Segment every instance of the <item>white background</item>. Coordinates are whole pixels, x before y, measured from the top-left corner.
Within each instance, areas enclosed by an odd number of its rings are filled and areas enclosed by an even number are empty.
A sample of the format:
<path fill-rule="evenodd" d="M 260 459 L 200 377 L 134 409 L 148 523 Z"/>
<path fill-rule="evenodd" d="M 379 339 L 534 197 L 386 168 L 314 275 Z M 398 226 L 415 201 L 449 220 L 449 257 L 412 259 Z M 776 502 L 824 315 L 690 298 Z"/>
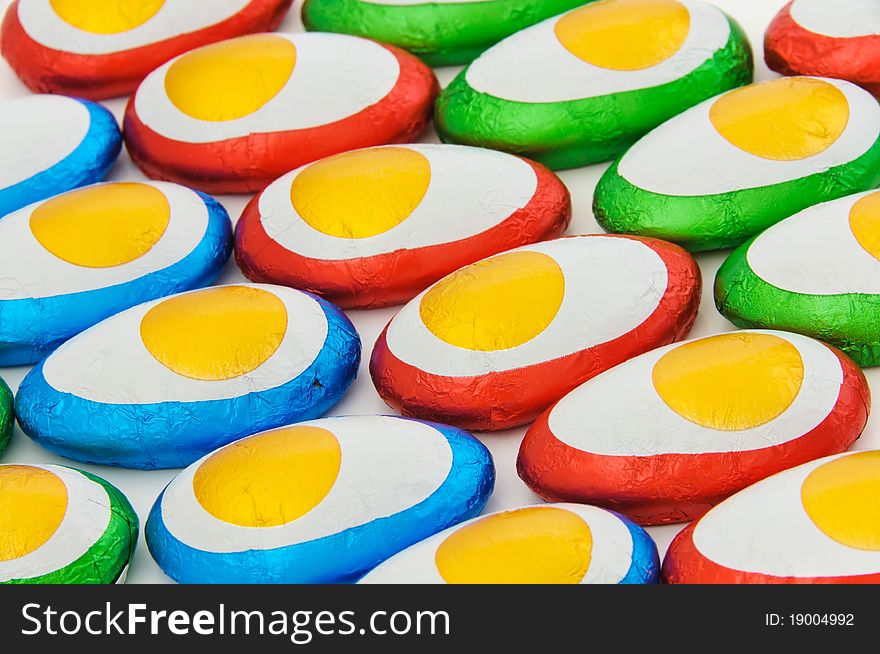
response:
<path fill-rule="evenodd" d="M 347 312 L 360 333 L 364 346 L 363 362 L 358 379 L 345 397 L 332 411 L 332 415 L 369 414 L 390 412 L 373 388 L 367 369 L 367 364 L 373 343 L 396 309 Z M 487 512 L 540 502 L 539 498 L 530 492 L 516 475 L 515 460 L 524 429 L 479 435 L 493 453 L 497 470 L 496 490 L 486 508 Z M 143 523 L 154 500 L 164 486 L 176 474 L 175 470 L 153 471 L 127 470 L 94 466 L 80 466 L 116 484 L 129 498 Z M 749 35 L 756 55 L 756 79 L 763 80 L 776 76 L 764 66 L 762 49 L 763 33 L 772 18 L 787 0 L 714 0 L 715 4 L 737 19 Z M 603 164 L 560 173 L 571 192 L 574 205 L 574 217 L 568 233 L 602 233 L 592 216 L 591 205 L 595 183 L 607 166 Z M 711 292 L 715 273 L 727 252 L 717 252 L 697 255 L 704 279 L 703 303 L 692 336 L 702 336 L 732 330 L 732 326 L 715 310 Z M 77 465 L 48 453 L 33 443 L 17 427 L 9 448 L 3 459 L 3 463 L 57 463 Z M 142 538 L 128 577 L 129 583 L 170 582 L 152 560 Z M 3 61 L 0 65 L 0 97 L 12 97 L 29 93 Z M 110 180 L 138 180 L 143 178 L 124 152 L 110 173 Z M 880 417 L 874 416 L 855 449 L 880 448 Z M 649 528 L 662 554 L 682 525 Z M 235 221 L 249 198 L 243 196 L 225 196 L 219 198 Z M 29 368 L 6 368 L 0 372 L 14 392 Z M 287 31 L 302 30 L 299 14 L 301 0 L 297 0 L 281 29 Z M 245 279 L 230 260 L 219 283 L 237 282 Z M 448 68 L 437 71 L 441 84 L 448 84 L 459 69 Z M 104 103 L 121 119 L 125 100 L 119 99 Z M 880 389 L 880 369 L 866 372 L 870 382 Z M 423 140 L 430 142 L 438 142 L 432 130 Z M 0 0 L 4 12 L 10 0 Z"/>

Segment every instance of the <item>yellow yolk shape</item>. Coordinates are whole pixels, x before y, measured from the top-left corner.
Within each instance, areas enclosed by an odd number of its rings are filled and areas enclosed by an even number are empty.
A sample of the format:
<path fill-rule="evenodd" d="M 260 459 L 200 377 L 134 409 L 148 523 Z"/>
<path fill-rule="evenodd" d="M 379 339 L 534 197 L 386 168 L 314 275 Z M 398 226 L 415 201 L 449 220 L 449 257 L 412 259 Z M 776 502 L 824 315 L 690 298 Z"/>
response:
<path fill-rule="evenodd" d="M 258 34 L 229 40 L 199 48 L 181 56 L 168 69 L 165 79 L 165 89 L 170 100 L 182 113 L 199 120 L 217 122 L 238 119 L 254 113 L 277 95 L 290 79 L 296 63 L 296 48 L 292 42 L 280 36 L 269 34 Z"/>
<path fill-rule="evenodd" d="M 448 584 L 576 584 L 581 582 L 590 564 L 592 549 L 592 534 L 584 519 L 569 511 L 553 507 L 532 507 L 485 517 L 455 531 L 443 541 L 436 551 L 435 560 L 439 573 Z"/>
<path fill-rule="evenodd" d="M 830 538 L 843 545 L 859 550 L 880 551 L 880 451 L 867 451 L 854 453 L 833 460 L 818 467 L 811 472 L 802 485 L 801 497 L 805 511 L 816 526 Z"/>
<path fill-rule="evenodd" d="M 253 371 L 270 358 L 280 346 L 287 329 L 288 317 L 284 303 L 273 293 L 258 288 L 230 286 L 206 289 L 166 299 L 153 307 L 143 316 L 140 329 L 142 340 L 150 353 L 167 368 L 182 376 L 206 381 L 231 379 Z"/>
<path fill-rule="evenodd" d="M 402 147 L 388 147 L 362 150 L 334 156 L 313 164 L 298 174 L 291 185 L 291 201 L 298 215 L 315 230 L 334 237 L 357 239 L 371 237 L 388 231 L 407 219 L 423 200 L 431 181 L 431 168 L 428 159 L 417 151 Z"/>
<path fill-rule="evenodd" d="M 57 475 L 44 469 L 22 465 L 0 466 L 0 561 L 8 561 L 22 557 L 35 551 L 49 540 L 61 524 L 67 509 L 68 497 L 66 485 Z"/>
<path fill-rule="evenodd" d="M 316 507 L 329 492 L 336 480 L 341 463 L 341 450 L 336 437 L 326 429 L 306 426 L 294 426 L 247 438 L 210 455 L 199 467 L 193 479 L 193 491 L 198 501 L 205 510 L 219 520 L 243 527 L 262 528 L 283 525 L 298 519 Z"/>
<path fill-rule="evenodd" d="M 825 151 L 840 138 L 847 126 L 850 112 L 847 98 L 836 86 L 823 80 L 807 78 L 784 78 L 741 88 L 730 92 L 718 99 L 710 109 L 710 119 L 716 130 L 732 145 L 755 156 L 769 160 L 786 161 L 802 160 Z"/>
<path fill-rule="evenodd" d="M 37 207 L 30 216 L 30 229 L 39 243 L 48 251 L 57 257 L 74 265 L 93 268 L 108 268 L 128 263 L 146 254 L 161 238 L 168 226 L 171 212 L 167 197 L 156 188 L 145 184 L 124 182 L 96 186 L 73 191 L 48 200 Z"/>
<path fill-rule="evenodd" d="M 750 429 L 767 423 L 784 412 L 799 394 L 804 376 L 803 361 L 796 347 L 776 335 L 734 332 L 698 340 L 677 347 L 664 354 L 655 364 L 652 374 L 654 387 L 661 398 L 672 410 L 689 421 L 708 428 L 725 431 Z"/>
<path fill-rule="evenodd" d="M 562 303 L 565 285 L 563 272 L 554 259 L 542 253 L 525 251 L 500 255 L 463 268 L 440 281 L 423 296 L 420 305 L 420 316 L 425 325 L 436 337 L 453 346 L 478 351 L 494 351 L 513 348 L 528 342 L 546 329 L 556 316 Z"/>
<path fill-rule="evenodd" d="M 164 6 L 166 0 L 50 0 L 51 7 L 60 18 L 69 24 L 81 30 L 96 34 L 117 34 L 131 30 L 147 22 Z"/>
<path fill-rule="evenodd" d="M 880 192 L 876 192 L 862 198 L 854 204 L 850 212 L 849 222 L 852 233 L 862 248 L 874 257 L 880 260 Z"/>
<path fill-rule="evenodd" d="M 601 0 L 564 15 L 554 26 L 556 37 L 567 50 L 585 62 L 601 68 L 625 71 L 645 69 L 659 64 L 673 56 L 684 45 L 690 30 L 690 15 L 688 9 L 676 0 Z"/>

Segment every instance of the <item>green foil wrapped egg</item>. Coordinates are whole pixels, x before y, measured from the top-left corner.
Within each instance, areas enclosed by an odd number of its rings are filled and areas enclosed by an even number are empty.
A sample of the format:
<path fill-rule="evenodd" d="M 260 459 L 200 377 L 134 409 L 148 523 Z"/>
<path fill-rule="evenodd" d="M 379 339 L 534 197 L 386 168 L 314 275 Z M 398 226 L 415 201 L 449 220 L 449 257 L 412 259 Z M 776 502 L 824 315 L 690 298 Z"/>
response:
<path fill-rule="evenodd" d="M 534 25 L 501 41 L 478 58 L 441 93 L 436 105 L 435 124 L 443 141 L 483 146 L 524 155 L 555 169 L 572 168 L 612 159 L 653 128 L 681 112 L 721 92 L 749 83 L 752 79 L 752 53 L 741 27 L 716 7 L 693 0 L 600 0 Z"/>
<path fill-rule="evenodd" d="M 775 225 L 733 252 L 718 271 L 715 284 L 715 301 L 720 312 L 737 325 L 744 327 L 770 327 L 801 333 L 823 340 L 841 349 L 862 366 L 880 365 L 880 192 L 874 191 L 847 197 L 812 207 Z"/>
<path fill-rule="evenodd" d="M 107 481 L 83 471 L 56 465 L 0 465 L 0 584 L 103 584 L 124 583 L 136 545 L 138 533 L 138 518 L 125 496 Z"/>
<path fill-rule="evenodd" d="M 691 251 L 710 250 L 735 246 L 764 229 L 808 207 L 880 186 L 880 105 L 867 91 L 842 80 L 794 76 L 739 88 L 705 102 L 672 119 L 639 141 L 604 173 L 595 191 L 594 212 L 598 221 L 607 231 L 661 238 L 678 243 Z"/>
<path fill-rule="evenodd" d="M 11 437 L 14 422 L 13 403 L 13 396 L 9 388 L 2 378 L 0 378 L 0 455 L 4 452 L 7 447 Z"/>
<path fill-rule="evenodd" d="M 584 4 L 590 0 L 454 0 L 306 0 L 302 12 L 303 21 L 308 30 L 343 33 L 365 37 L 407 49 L 432 66 L 443 66 L 465 64 L 470 62 L 487 48 L 513 33 L 559 13 Z"/>

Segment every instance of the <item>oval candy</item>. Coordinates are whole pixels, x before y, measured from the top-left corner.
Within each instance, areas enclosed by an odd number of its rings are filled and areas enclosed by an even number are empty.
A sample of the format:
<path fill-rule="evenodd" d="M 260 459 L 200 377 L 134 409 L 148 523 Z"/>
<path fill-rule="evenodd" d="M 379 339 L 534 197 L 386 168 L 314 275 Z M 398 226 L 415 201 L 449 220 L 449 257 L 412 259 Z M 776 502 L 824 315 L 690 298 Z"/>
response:
<path fill-rule="evenodd" d="M 293 0 L 213 0 L 196 4 L 190 0 L 56 0 L 16 0 L 7 10 L 0 35 L 2 53 L 22 81 L 36 92 L 54 92 L 98 99 L 128 94 L 151 71 L 172 57 L 199 46 L 253 32 L 272 31 L 281 21 Z"/>
<path fill-rule="evenodd" d="M 403 303 L 448 273 L 497 252 L 561 235 L 572 217 L 570 195 L 560 180 L 541 165 L 490 150 L 450 145 L 408 145 L 371 148 L 332 156 L 289 173 L 270 185 L 248 205 L 236 227 L 236 257 L 244 275 L 255 281 L 281 284 L 315 292 L 344 308 L 369 308 Z"/>
<path fill-rule="evenodd" d="M 796 0 L 786 5 L 776 16 L 765 34 L 765 60 L 771 69 L 785 75 L 812 75 L 844 79 L 859 84 L 876 95 L 880 95 L 880 6 L 873 0 L 844 0 L 830 4 L 824 0 Z"/>
<path fill-rule="evenodd" d="M 130 562 L 135 550 L 138 533 L 138 517 L 125 496 L 108 482 L 87 472 L 56 465 L 12 465 L 0 465 L 0 584 L 103 584 L 124 583 Z"/>
<path fill-rule="evenodd" d="M 714 6 L 693 0 L 600 0 L 516 33 L 490 49 L 466 69 L 439 95 L 434 122 L 443 141 L 479 145 L 521 154 L 556 169 L 582 166 L 612 159 L 648 131 L 690 107 L 725 90 L 749 83 L 752 79 L 752 53 L 741 27 Z"/>
<path fill-rule="evenodd" d="M 657 240 L 602 236 L 576 236 L 518 248 L 465 267 L 439 281 L 402 308 L 381 333 L 371 356 L 370 371 L 378 392 L 387 403 L 407 415 L 450 423 L 466 428 L 485 431 L 503 429 L 533 421 L 546 408 L 582 382 L 635 355 L 683 338 L 692 326 L 700 300 L 700 272 L 692 257 L 676 246 Z"/>
<path fill-rule="evenodd" d="M 730 247 L 807 207 L 880 185 L 880 108 L 875 98 L 861 88 L 841 80 L 795 77 L 769 81 L 738 89 L 708 101 L 672 119 L 643 138 L 605 172 L 596 188 L 593 207 L 597 219 L 607 231 L 657 237 L 676 242 L 693 251 Z"/>
<path fill-rule="evenodd" d="M 216 448 L 256 431 L 321 416 L 340 399 L 356 375 L 360 356 L 360 340 L 353 326 L 339 309 L 323 300 L 288 288 L 265 285 L 232 285 L 196 290 L 139 305 L 105 320 L 67 342 L 31 371 L 23 381 L 16 397 L 16 414 L 23 431 L 48 450 L 79 461 L 137 468 L 183 467 Z"/>
<path fill-rule="evenodd" d="M 181 186 L 162 182 L 114 182 L 75 190 L 19 210 L 0 221 L 0 277 L 5 281 L 0 289 L 0 365 L 19 365 L 37 362 L 66 340 L 102 320 L 139 303 L 210 284 L 220 273 L 232 250 L 232 225 L 224 208 L 212 198 Z"/>
<path fill-rule="evenodd" d="M 308 30 L 345 33 L 366 37 L 403 48 L 417 55 L 430 66 L 447 66 L 465 64 L 471 61 L 488 47 L 519 30 L 564 11 L 585 3 L 585 0 L 546 0 L 536 3 L 530 0 L 305 0 L 302 11 L 303 22 Z"/>
<path fill-rule="evenodd" d="M 641 584 L 658 583 L 660 563 L 655 543 L 644 530 L 622 516 L 596 507 L 572 504 L 549 504 L 521 508 L 489 514 L 450 528 L 399 553 L 366 575 L 359 583 L 442 584 Z"/>
<path fill-rule="evenodd" d="M 845 453 L 823 458 L 777 474 L 730 497 L 680 533 L 672 542 L 664 560 L 662 574 L 666 583 L 788 583 L 880 583 L 880 515 L 877 498 L 880 493 L 880 450 Z"/>
<path fill-rule="evenodd" d="M 123 131 L 132 160 L 150 177 L 180 182 L 208 192 L 237 193 L 257 191 L 288 171 L 329 155 L 362 147 L 413 140 L 428 123 L 438 83 L 431 69 L 407 52 L 362 38 L 328 33 L 276 34 L 246 36 L 198 48 L 168 62 L 151 73 L 138 88 L 127 106 Z"/>
<path fill-rule="evenodd" d="M 11 438 L 14 425 L 13 396 L 11 391 L 8 386 L 2 378 L 0 378 L 0 456 L 6 450 Z"/>
<path fill-rule="evenodd" d="M 32 95 L 3 101 L 0 105 L 0 206 L 0 217 L 35 202 L 78 187 L 101 181 L 107 173 L 121 150 L 122 137 L 115 119 L 109 111 L 96 103 L 55 95 Z"/>
<path fill-rule="evenodd" d="M 154 558 L 167 575 L 182 583 L 335 583 L 352 581 L 393 554 L 445 528 L 478 514 L 493 491 L 495 472 L 490 452 L 472 436 L 453 427 L 386 416 L 358 416 L 312 421 L 254 435 L 222 448 L 190 466 L 171 482 L 156 501 L 146 524 L 146 541 Z"/>
<path fill-rule="evenodd" d="M 784 469 L 849 448 L 861 434 L 870 412 L 870 390 L 860 369 L 843 354 L 815 340 L 783 332 L 744 331 L 706 337 L 653 350 L 593 378 L 563 398 L 529 429 L 521 447 L 516 468 L 527 485 L 547 500 L 591 503 L 621 512 L 644 526 L 693 520 L 725 498 L 747 486 Z"/>
<path fill-rule="evenodd" d="M 722 314 L 738 326 L 778 328 L 805 334 L 825 341 L 843 350 L 861 366 L 880 365 L 880 213 L 880 191 L 846 197 L 810 208 L 775 225 L 733 252 L 718 270 L 715 282 L 715 303 Z"/>

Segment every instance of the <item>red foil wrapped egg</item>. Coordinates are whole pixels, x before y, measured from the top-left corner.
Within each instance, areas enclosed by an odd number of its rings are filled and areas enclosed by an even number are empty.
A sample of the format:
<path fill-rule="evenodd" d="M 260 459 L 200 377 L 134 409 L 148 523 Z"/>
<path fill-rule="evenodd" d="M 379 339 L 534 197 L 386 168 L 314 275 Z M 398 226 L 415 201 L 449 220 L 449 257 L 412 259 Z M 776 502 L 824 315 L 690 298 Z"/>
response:
<path fill-rule="evenodd" d="M 808 75 L 844 79 L 860 85 L 876 95 L 880 95 L 880 4 L 873 0 L 795 0 L 783 8 L 770 25 L 765 36 L 765 59 L 770 68 L 784 75 Z"/>
<path fill-rule="evenodd" d="M 129 94 L 148 73 L 170 59 L 196 47 L 246 34 L 273 30 L 281 23 L 293 0 L 212 0 L 208 3 L 189 0 L 89 0 L 17 0 L 9 6 L 2 27 L 2 53 L 23 82 L 34 91 L 64 94 L 93 99 L 100 99 Z"/>
<path fill-rule="evenodd" d="M 870 390 L 860 369 L 840 351 L 805 336 L 778 331 L 738 331 L 688 341 L 654 350 L 613 368 L 574 390 L 536 421 L 522 442 L 517 467 L 523 481 L 546 499 L 595 504 L 623 513 L 640 524 L 652 525 L 693 520 L 733 493 L 777 472 L 849 448 L 863 431 L 870 409 Z"/>
<path fill-rule="evenodd" d="M 334 155 L 291 172 L 270 185 L 249 204 L 238 223 L 236 233 L 236 256 L 243 273 L 252 280 L 290 286 L 320 294 L 344 308 L 371 308 L 403 303 L 442 277 L 467 264 L 508 249 L 561 235 L 571 218 L 570 194 L 557 176 L 539 164 L 497 151 L 456 145 L 411 144 L 402 146 L 381 146 Z"/>
<path fill-rule="evenodd" d="M 570 237 L 522 247 L 483 260 L 450 274 L 405 305 L 386 327 L 373 349 L 370 370 L 375 385 L 383 400 L 406 415 L 433 419 L 473 430 L 499 430 L 530 422 L 558 399 L 588 379 L 636 355 L 685 337 L 695 318 L 700 298 L 700 272 L 693 258 L 679 247 L 656 239 L 599 235 Z"/>
<path fill-rule="evenodd" d="M 880 493 L 880 451 L 870 450 L 833 455 L 784 471 L 747 488 L 726 500 L 678 534 L 666 552 L 662 572 L 665 583 L 710 584 L 880 584 L 880 522 L 877 498 Z"/>
<path fill-rule="evenodd" d="M 212 193 L 240 193 L 257 191 L 292 169 L 342 151 L 382 144 L 407 142 L 415 138 L 429 121 L 438 85 L 432 70 L 410 53 L 358 37 L 325 33 L 289 34 L 276 33 L 245 36 L 193 50 L 161 66 L 145 79 L 128 103 L 123 131 L 131 158 L 149 177 L 182 183 Z"/>

